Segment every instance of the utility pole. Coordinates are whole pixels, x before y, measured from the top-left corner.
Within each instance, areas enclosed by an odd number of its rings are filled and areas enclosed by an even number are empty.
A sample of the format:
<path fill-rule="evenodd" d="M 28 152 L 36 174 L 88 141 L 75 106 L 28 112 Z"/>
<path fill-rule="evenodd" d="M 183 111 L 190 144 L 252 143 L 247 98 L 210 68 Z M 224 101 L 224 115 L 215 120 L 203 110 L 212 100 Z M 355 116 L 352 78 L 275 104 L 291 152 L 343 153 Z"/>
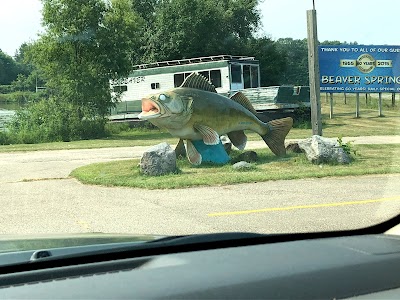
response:
<path fill-rule="evenodd" d="M 320 77 L 319 66 L 318 49 L 317 26 L 317 20 L 316 15 L 315 4 L 314 0 L 313 1 L 313 10 L 307 10 L 307 23 L 308 45 L 308 53 L 309 75 L 310 91 L 311 111 L 311 115 L 312 131 L 313 135 L 318 135 L 322 136 L 321 104 L 320 101 Z"/>

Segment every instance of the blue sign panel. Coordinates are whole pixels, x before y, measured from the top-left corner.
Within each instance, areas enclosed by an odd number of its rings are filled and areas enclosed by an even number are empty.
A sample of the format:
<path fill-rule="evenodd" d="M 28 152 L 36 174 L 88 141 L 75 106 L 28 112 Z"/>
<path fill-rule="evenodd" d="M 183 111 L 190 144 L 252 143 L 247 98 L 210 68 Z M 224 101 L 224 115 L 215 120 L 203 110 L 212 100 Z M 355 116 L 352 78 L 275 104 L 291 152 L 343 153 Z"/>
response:
<path fill-rule="evenodd" d="M 320 82 L 320 91 L 331 93 L 361 93 L 400 92 L 400 46 L 376 46 L 354 45 L 338 45 L 334 46 L 319 46 Z"/>

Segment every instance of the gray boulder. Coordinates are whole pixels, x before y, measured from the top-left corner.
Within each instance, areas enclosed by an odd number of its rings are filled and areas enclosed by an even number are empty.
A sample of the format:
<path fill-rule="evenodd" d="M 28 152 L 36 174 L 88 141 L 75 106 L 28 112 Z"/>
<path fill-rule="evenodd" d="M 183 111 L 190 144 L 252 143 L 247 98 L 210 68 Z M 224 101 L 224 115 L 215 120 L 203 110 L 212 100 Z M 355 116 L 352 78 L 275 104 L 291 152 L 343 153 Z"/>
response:
<path fill-rule="evenodd" d="M 174 150 L 170 146 L 170 145 L 164 142 L 154 146 L 149 149 L 143 153 L 140 164 L 140 169 L 142 174 L 152 176 L 158 176 L 176 172 L 177 169 L 176 164 L 176 155 Z"/>
<path fill-rule="evenodd" d="M 311 162 L 315 164 L 327 163 L 340 164 L 348 164 L 352 161 L 350 157 L 340 146 L 337 140 L 330 138 L 325 138 L 317 135 L 313 135 L 312 137 L 298 142 L 299 147 L 305 152 L 307 159 Z"/>
<path fill-rule="evenodd" d="M 253 169 L 253 167 L 250 163 L 243 161 L 242 161 L 235 163 L 232 167 L 234 168 L 232 169 L 239 170 L 246 170 Z"/>
<path fill-rule="evenodd" d="M 249 163 L 253 162 L 257 162 L 258 160 L 258 156 L 256 152 L 254 151 L 245 151 L 236 157 L 232 162 L 232 163 L 241 162 L 239 161 L 244 161 Z"/>
<path fill-rule="evenodd" d="M 299 146 L 298 142 L 289 142 L 286 146 L 286 151 L 290 151 L 296 153 L 301 153 L 303 152 Z"/>

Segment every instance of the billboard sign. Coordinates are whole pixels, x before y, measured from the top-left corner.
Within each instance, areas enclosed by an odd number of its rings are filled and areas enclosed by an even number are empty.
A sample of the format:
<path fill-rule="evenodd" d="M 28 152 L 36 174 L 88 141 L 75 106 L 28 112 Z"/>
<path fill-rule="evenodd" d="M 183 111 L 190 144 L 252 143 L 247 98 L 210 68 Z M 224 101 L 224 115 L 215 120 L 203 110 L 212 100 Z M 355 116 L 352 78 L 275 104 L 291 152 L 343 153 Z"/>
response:
<path fill-rule="evenodd" d="M 320 91 L 331 93 L 361 93 L 400 92 L 400 46 L 342 45 L 326 46 L 320 45 L 319 50 L 320 80 Z"/>

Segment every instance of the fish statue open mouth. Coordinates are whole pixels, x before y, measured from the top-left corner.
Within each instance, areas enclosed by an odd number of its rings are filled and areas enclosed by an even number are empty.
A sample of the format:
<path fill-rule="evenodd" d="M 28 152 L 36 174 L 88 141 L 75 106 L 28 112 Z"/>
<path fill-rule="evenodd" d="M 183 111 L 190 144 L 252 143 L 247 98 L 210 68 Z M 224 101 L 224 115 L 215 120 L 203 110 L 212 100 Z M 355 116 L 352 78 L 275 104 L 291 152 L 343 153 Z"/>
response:
<path fill-rule="evenodd" d="M 220 143 L 220 136 L 226 134 L 234 146 L 241 150 L 245 148 L 247 140 L 244 130 L 250 130 L 259 134 L 274 154 L 278 156 L 286 155 L 286 151 L 284 141 L 293 124 L 293 119 L 289 117 L 275 120 L 265 123 L 258 119 L 257 114 L 251 103 L 241 92 L 237 92 L 229 98 L 217 93 L 215 87 L 203 76 L 197 73 L 193 73 L 184 80 L 181 86 L 162 93 L 150 95 L 142 99 L 142 111 L 138 117 L 143 120 L 148 120 L 157 127 L 168 130 L 174 136 L 186 141 L 186 151 L 189 162 L 196 165 L 202 164 L 202 156 L 193 145 L 192 140 L 202 140 L 207 145 L 216 145 Z"/>
<path fill-rule="evenodd" d="M 157 103 L 153 101 L 148 99 L 144 99 L 143 101 L 142 99 L 142 109 L 141 118 L 145 119 L 149 119 L 158 117 L 162 115 L 161 112 L 160 108 L 157 104 Z"/>

